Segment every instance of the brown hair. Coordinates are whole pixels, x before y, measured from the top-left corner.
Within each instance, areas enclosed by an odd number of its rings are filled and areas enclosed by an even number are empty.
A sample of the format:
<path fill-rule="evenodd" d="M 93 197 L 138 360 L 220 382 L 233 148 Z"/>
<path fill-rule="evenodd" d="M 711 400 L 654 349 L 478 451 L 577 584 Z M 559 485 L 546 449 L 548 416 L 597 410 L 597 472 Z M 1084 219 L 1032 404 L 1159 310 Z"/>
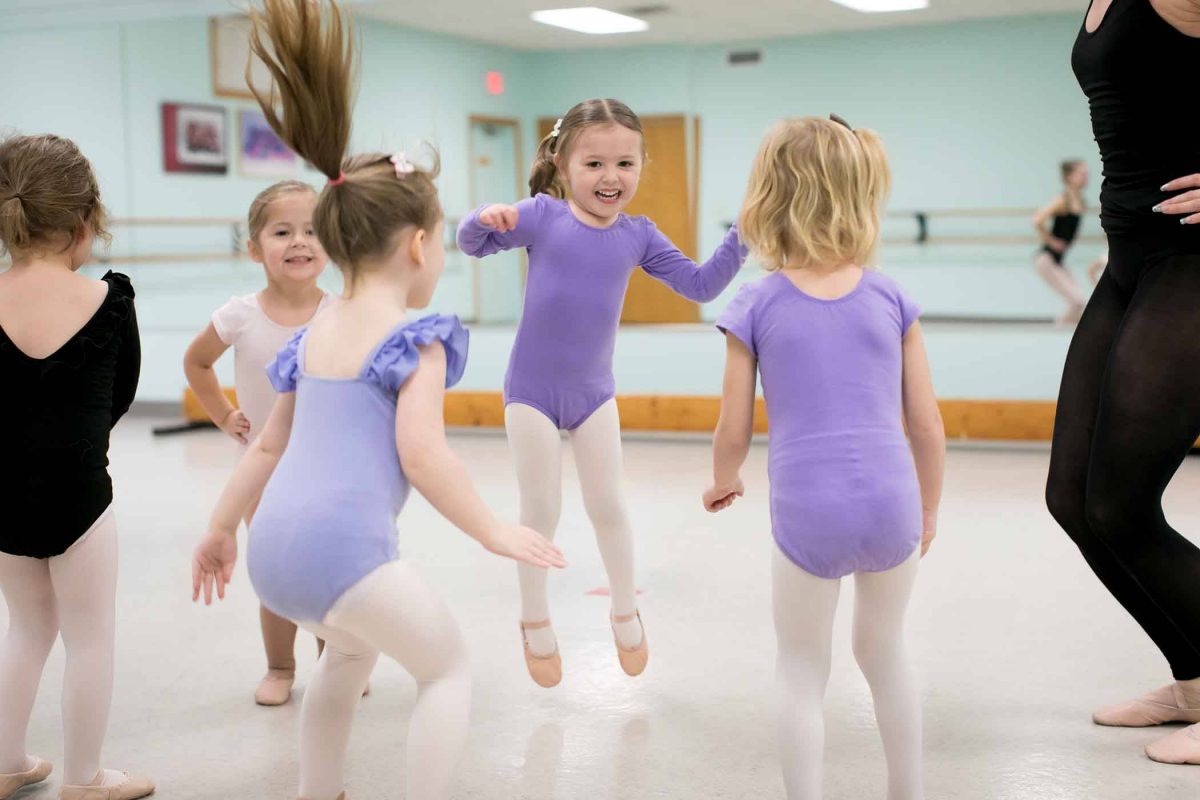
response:
<path fill-rule="evenodd" d="M 253 200 L 248 213 L 248 232 L 250 240 L 256 240 L 268 221 L 270 204 L 286 194 L 307 193 L 317 195 L 316 191 L 310 184 L 296 180 L 285 180 L 274 184 L 258 194 Z"/>
<path fill-rule="evenodd" d="M 767 135 L 755 159 L 744 204 L 739 217 L 739 234 L 768 270 L 852 261 L 864 267 L 873 257 L 880 233 L 879 210 L 890 188 L 890 172 L 881 140 L 872 130 L 851 128 L 843 121 L 810 117 L 780 121 Z"/>
<path fill-rule="evenodd" d="M 352 285 L 361 261 L 384 257 L 396 246 L 397 233 L 412 226 L 430 232 L 442 216 L 434 181 L 439 170 L 435 154 L 433 167 L 403 172 L 389 154 L 378 153 L 347 157 L 358 58 L 349 19 L 334 0 L 328 0 L 328 14 L 313 0 L 264 0 L 262 12 L 252 11 L 251 49 L 272 73 L 272 85 L 268 93 L 251 87 L 270 125 L 285 143 L 332 181 L 320 192 L 313 219 L 314 229 L 324 249 Z"/>
<path fill-rule="evenodd" d="M 575 105 L 557 123 L 555 129 L 540 142 L 529 181 L 531 196 L 546 193 L 561 199 L 565 198 L 565 190 L 560 181 L 556 161 L 561 156 L 566 156 L 574 140 L 585 128 L 596 125 L 618 124 L 643 135 L 643 127 L 639 118 L 627 105 L 616 99 L 591 99 Z"/>
<path fill-rule="evenodd" d="M 1084 166 L 1085 162 L 1081 159 L 1068 159 L 1060 162 L 1060 167 L 1061 177 L 1064 181 L 1068 179 L 1073 171 L 1079 167 Z"/>
<path fill-rule="evenodd" d="M 52 135 L 16 136 L 0 142 L 0 250 L 26 252 L 38 247 L 60 246 L 64 252 L 72 247 L 78 236 L 88 229 L 96 236 L 106 240 L 110 238 L 106 228 L 106 211 L 101 201 L 98 183 L 90 163 L 71 140 Z"/>

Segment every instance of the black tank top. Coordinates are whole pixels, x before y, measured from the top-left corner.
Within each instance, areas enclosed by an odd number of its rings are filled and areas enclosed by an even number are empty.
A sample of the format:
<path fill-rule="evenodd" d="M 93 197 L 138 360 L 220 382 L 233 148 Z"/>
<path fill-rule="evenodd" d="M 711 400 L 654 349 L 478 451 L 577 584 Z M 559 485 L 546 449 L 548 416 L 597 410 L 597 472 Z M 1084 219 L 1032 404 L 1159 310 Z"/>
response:
<path fill-rule="evenodd" d="M 1101 193 L 1101 220 L 1108 235 L 1153 236 L 1200 247 L 1200 227 L 1181 226 L 1178 218 L 1153 213 L 1151 208 L 1171 195 L 1160 190 L 1170 180 L 1200 172 L 1200 103 L 1186 85 L 1200 66 L 1200 38 L 1186 36 L 1161 18 L 1149 0 L 1113 0 L 1095 33 L 1089 33 L 1083 24 L 1072 52 L 1072 68 L 1089 102 L 1093 132 L 1103 161 L 1103 181 Z"/>
<path fill-rule="evenodd" d="M 1063 241 L 1069 246 L 1074 240 L 1080 227 L 1081 215 L 1072 211 L 1068 211 L 1054 215 L 1052 222 L 1051 235 Z M 1069 210 L 1069 204 L 1064 201 Z"/>

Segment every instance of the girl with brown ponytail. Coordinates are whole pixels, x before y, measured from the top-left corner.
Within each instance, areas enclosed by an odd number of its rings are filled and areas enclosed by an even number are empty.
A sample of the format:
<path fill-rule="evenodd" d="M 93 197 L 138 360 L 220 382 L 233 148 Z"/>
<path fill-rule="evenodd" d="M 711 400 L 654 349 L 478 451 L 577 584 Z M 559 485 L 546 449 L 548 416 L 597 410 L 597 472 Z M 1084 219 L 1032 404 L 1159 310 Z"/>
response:
<path fill-rule="evenodd" d="M 612 361 L 623 298 L 631 274 L 638 266 L 685 297 L 702 303 L 716 298 L 734 278 L 747 254 L 733 228 L 710 260 L 700 266 L 684 255 L 647 218 L 621 213 L 636 194 L 645 156 L 641 122 L 635 113 L 618 100 L 593 99 L 574 106 L 540 144 L 530 180 L 531 197 L 514 205 L 482 206 L 464 221 L 457 236 L 462 251 L 476 257 L 506 249 L 527 247 L 530 260 L 523 312 L 505 382 L 506 427 L 516 466 L 521 498 L 521 520 L 552 540 L 561 506 L 560 430 L 570 431 L 585 500 L 609 578 L 612 598 L 611 623 L 621 668 L 632 677 L 646 669 L 648 648 L 635 598 L 633 538 L 621 490 L 621 445 Z M 549 616 L 545 569 L 519 566 L 522 606 L 521 628 L 527 666 L 535 683 L 550 688 L 561 680 L 561 661 Z"/>
<path fill-rule="evenodd" d="M 253 14 L 252 48 L 274 76 L 272 91 L 257 95 L 265 114 L 282 139 L 329 178 L 313 212 L 313 230 L 346 279 L 344 294 L 289 341 L 266 371 L 279 396 L 262 431 L 240 463 L 215 509 L 207 536 L 193 558 L 193 597 L 223 597 L 237 558 L 237 522 L 261 492 L 246 551 L 250 579 L 264 606 L 324 639 L 327 643 L 302 703 L 300 728 L 300 795 L 308 800 L 344 798 L 344 763 L 355 710 L 376 659 L 384 653 L 414 676 L 419 688 L 408 731 L 406 796 L 410 800 L 438 800 L 449 796 L 454 767 L 467 735 L 472 680 L 465 645 L 453 617 L 437 593 L 397 553 L 396 518 L 413 486 L 450 521 L 492 552 L 544 568 L 564 566 L 560 551 L 533 530 L 500 522 L 479 498 L 464 467 L 447 446 L 442 415 L 444 390 L 458 381 L 465 367 L 468 335 L 454 316 L 409 317 L 409 310 L 427 307 L 443 267 L 443 221 L 434 181 L 438 168 L 419 168 L 402 153 L 347 156 L 355 56 L 348 21 L 336 2 L 266 0 L 263 12 Z"/>

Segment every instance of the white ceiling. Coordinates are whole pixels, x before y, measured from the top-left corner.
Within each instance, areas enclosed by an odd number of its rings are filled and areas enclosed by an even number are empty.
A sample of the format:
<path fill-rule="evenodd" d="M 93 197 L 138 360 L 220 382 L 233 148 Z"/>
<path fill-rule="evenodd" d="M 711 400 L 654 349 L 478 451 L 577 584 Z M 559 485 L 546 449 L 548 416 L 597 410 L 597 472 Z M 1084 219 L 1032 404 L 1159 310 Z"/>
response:
<path fill-rule="evenodd" d="M 643 44 L 722 42 L 774 38 L 828 32 L 1037 14 L 1077 13 L 1082 21 L 1089 0 L 930 0 L 930 7 L 921 11 L 874 14 L 857 13 L 827 0 L 615 0 L 389 0 L 364 0 L 355 7 L 357 13 L 428 30 L 529 50 L 553 50 Z M 541 9 L 577 6 L 590 5 L 624 13 L 642 6 L 668 6 L 668 11 L 643 16 L 651 24 L 647 32 L 609 36 L 592 36 L 550 27 L 531 21 L 530 12 Z"/>
<path fill-rule="evenodd" d="M 696 43 L 765 39 L 825 32 L 946 22 L 997 17 L 1069 12 L 1084 14 L 1088 0 L 930 0 L 930 8 L 921 11 L 886 14 L 861 14 L 824 0 L 578 0 L 348 0 L 357 14 L 414 27 L 526 50 L 552 50 L 641 44 Z M 250 0 L 0 0 L 0 31 L 88 25 L 135 20 L 224 15 L 245 7 Z M 651 25 L 647 32 L 612 36 L 590 36 L 537 24 L 528 17 L 533 10 L 590 4 L 625 13 L 642 6 L 667 6 L 667 11 L 644 16 Z"/>

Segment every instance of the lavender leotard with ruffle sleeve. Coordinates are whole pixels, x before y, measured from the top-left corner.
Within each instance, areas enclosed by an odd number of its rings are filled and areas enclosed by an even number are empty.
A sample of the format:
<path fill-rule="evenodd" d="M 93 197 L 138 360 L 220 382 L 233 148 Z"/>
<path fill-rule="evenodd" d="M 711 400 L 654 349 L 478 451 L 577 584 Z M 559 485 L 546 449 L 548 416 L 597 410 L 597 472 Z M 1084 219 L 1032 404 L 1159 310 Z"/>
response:
<path fill-rule="evenodd" d="M 574 430 L 614 395 L 613 357 L 623 301 L 632 271 L 638 267 L 686 298 L 702 303 L 715 299 L 732 281 L 747 255 L 734 226 L 709 261 L 700 266 L 681 252 L 647 217 L 621 214 L 609 228 L 590 227 L 576 218 L 565 201 L 542 194 L 519 202 L 517 228 L 502 234 L 478 221 L 484 206 L 470 214 L 458 227 L 458 245 L 468 255 L 479 257 L 522 246 L 529 252 L 529 267 L 523 309 L 503 388 L 505 404 L 518 403 L 535 408 L 562 429 Z"/>
<path fill-rule="evenodd" d="M 719 317 L 717 327 L 740 340 L 757 358 L 770 422 L 768 452 L 771 521 L 776 544 L 791 561 L 813 575 L 832 580 L 858 571 L 878 572 L 896 567 L 908 558 L 920 541 L 922 522 L 921 497 L 912 455 L 902 422 L 903 338 L 919 314 L 919 308 L 895 281 L 868 268 L 856 288 L 841 298 L 826 300 L 805 294 L 780 271 L 744 285 Z"/>
<path fill-rule="evenodd" d="M 268 375 L 277 392 L 297 392 L 294 418 L 288 446 L 266 487 L 251 527 L 246 559 L 251 581 L 262 603 L 273 612 L 290 620 L 321 622 L 341 595 L 377 568 L 398 558 L 397 518 L 411 488 L 401 468 L 395 442 L 397 393 L 419 364 L 418 347 L 441 341 L 447 356 L 446 386 L 457 384 L 464 371 L 468 349 L 468 333 L 454 316 L 431 315 L 396 326 L 369 354 L 359 375 L 352 379 L 330 379 L 307 374 L 304 369 L 305 330 L 297 331 L 268 368 Z"/>

